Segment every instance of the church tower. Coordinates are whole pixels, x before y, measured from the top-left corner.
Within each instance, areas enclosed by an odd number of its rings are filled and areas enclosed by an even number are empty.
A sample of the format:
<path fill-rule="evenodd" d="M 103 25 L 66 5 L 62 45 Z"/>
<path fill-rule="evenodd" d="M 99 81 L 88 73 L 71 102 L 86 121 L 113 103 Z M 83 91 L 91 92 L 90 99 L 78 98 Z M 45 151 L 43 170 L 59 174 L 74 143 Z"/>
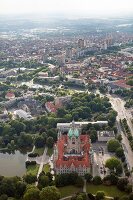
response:
<path fill-rule="evenodd" d="M 69 154 L 73 154 L 77 155 L 75 154 L 79 154 L 81 153 L 80 146 L 80 137 L 79 139 L 80 134 L 78 129 L 76 128 L 75 123 L 76 122 L 72 121 L 72 124 L 68 132 L 68 138 L 67 149 L 67 153 Z"/>

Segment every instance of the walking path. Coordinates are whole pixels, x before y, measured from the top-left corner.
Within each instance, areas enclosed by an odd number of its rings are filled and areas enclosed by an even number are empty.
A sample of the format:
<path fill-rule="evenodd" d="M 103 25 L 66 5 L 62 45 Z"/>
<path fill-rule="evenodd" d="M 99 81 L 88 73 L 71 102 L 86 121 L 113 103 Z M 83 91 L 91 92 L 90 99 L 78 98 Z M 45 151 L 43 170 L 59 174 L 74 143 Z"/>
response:
<path fill-rule="evenodd" d="M 39 176 L 43 169 L 44 163 L 45 165 L 48 161 L 47 156 L 47 152 L 48 148 L 46 147 L 45 146 L 44 152 L 42 156 L 42 157 L 39 169 L 37 174 L 37 178 L 38 180 Z M 34 184 L 37 186 L 38 185 L 38 181 Z"/>
<path fill-rule="evenodd" d="M 68 197 L 64 197 L 59 200 L 62 200 L 71 199 L 73 197 L 71 196 L 66 196 Z"/>
<path fill-rule="evenodd" d="M 64 200 L 71 199 L 72 198 L 72 194 L 71 196 L 64 197 L 59 200 Z M 105 196 L 106 199 L 111 199 L 111 200 L 115 198 L 109 196 Z M 97 196 L 93 194 L 91 194 L 94 196 Z"/>
<path fill-rule="evenodd" d="M 83 192 L 86 193 L 86 179 L 84 179 Z"/>

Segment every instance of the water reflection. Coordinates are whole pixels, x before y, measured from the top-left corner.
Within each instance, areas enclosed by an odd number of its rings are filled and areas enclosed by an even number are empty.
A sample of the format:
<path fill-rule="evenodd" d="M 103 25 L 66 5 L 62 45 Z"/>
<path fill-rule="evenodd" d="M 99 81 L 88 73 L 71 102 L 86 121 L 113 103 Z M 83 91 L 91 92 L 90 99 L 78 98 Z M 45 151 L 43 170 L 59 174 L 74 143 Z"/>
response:
<path fill-rule="evenodd" d="M 21 150 L 21 153 L 18 149 L 17 151 L 11 152 L 12 151 L 8 152 L 1 152 L 0 155 L 0 175 L 7 176 L 23 176 L 25 174 L 26 170 L 25 163 L 27 156 L 27 152 L 25 152 Z"/>

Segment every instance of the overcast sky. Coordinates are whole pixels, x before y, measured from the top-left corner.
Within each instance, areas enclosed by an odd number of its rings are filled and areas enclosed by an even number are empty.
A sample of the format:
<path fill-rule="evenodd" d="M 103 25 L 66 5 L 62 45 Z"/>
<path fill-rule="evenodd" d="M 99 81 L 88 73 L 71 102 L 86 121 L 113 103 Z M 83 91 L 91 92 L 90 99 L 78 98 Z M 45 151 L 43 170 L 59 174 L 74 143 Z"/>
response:
<path fill-rule="evenodd" d="M 133 0 L 0 0 L 0 14 L 15 14 L 32 13 L 57 14 L 55 13 L 62 14 L 70 16 L 68 15 L 90 16 L 92 17 L 100 15 L 102 16 L 115 15 L 123 15 L 133 13 Z"/>

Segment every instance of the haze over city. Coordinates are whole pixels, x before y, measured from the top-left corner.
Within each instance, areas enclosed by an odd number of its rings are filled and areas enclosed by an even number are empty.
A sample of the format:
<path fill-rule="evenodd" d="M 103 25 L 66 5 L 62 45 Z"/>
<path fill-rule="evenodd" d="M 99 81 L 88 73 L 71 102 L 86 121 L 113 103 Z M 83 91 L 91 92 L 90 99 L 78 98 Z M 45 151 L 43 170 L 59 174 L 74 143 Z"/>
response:
<path fill-rule="evenodd" d="M 132 14 L 133 8 L 133 1 L 131 0 L 0 0 L 0 14 L 29 14 L 57 15 L 66 16 L 86 17 L 111 16 L 117 16 L 128 15 Z"/>

